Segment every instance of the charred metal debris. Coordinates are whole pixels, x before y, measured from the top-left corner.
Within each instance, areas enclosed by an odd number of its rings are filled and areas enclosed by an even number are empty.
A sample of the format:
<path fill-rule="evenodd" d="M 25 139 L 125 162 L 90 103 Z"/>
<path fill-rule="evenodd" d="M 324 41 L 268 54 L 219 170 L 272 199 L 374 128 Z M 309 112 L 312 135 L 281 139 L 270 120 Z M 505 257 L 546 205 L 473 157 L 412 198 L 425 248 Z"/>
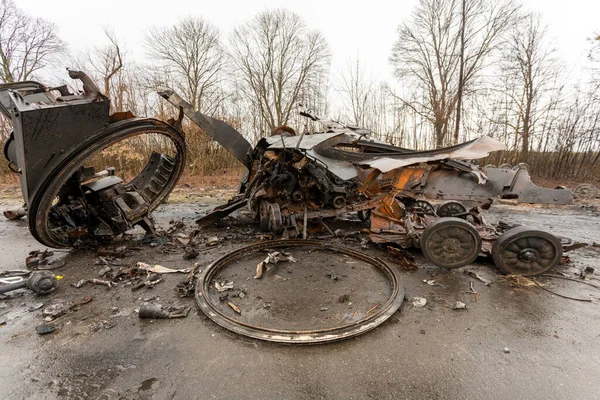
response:
<path fill-rule="evenodd" d="M 12 121 L 14 130 L 3 148 L 11 170 L 19 174 L 25 206 L 9 212 L 9 217 L 27 216 L 30 231 L 37 240 L 50 247 L 59 248 L 109 240 L 138 225 L 150 233 L 155 233 L 151 212 L 166 199 L 181 175 L 185 161 L 185 141 L 180 126 L 184 114 L 237 158 L 248 170 L 237 195 L 229 202 L 197 221 L 201 226 L 213 223 L 245 206 L 259 222 L 262 230 L 288 238 L 307 238 L 307 222 L 356 212 L 362 220 L 370 222 L 370 239 L 376 243 L 395 243 L 403 248 L 419 247 L 429 261 L 441 267 L 454 268 L 467 265 L 480 255 L 491 255 L 502 272 L 532 275 L 541 273 L 556 265 L 564 250 L 561 240 L 548 233 L 521 227 L 493 226 L 486 222 L 482 213 L 495 197 L 514 198 L 521 202 L 564 204 L 572 202 L 573 194 L 569 190 L 539 188 L 532 183 L 525 165 L 480 168 L 476 161 L 493 151 L 505 149 L 503 144 L 487 136 L 451 147 L 425 151 L 404 149 L 370 138 L 370 131 L 319 118 L 306 111 L 301 115 L 323 124 L 323 133 L 297 135 L 290 127 L 279 127 L 254 147 L 236 130 L 224 122 L 199 113 L 173 91 L 160 92 L 161 96 L 180 110 L 179 119 L 168 123 L 150 118 L 136 118 L 130 113 L 110 113 L 110 102 L 87 75 L 79 71 L 68 71 L 71 78 L 81 81 L 84 90 L 78 94 L 70 93 L 66 86 L 50 87 L 31 81 L 0 85 L 0 111 Z M 149 152 L 145 167 L 129 182 L 113 165 L 97 171 L 90 161 L 103 150 L 118 142 L 145 135 L 157 135 L 166 150 Z M 480 201 L 482 206 L 468 209 L 457 200 Z M 426 199 L 448 200 L 436 209 Z"/>
<path fill-rule="evenodd" d="M 182 172 L 185 158 L 185 145 L 182 133 L 170 124 L 151 118 L 137 118 L 128 112 L 110 114 L 110 101 L 99 90 L 95 83 L 84 72 L 68 70 L 70 78 L 81 81 L 83 92 L 72 94 L 66 86 L 48 87 L 35 81 L 27 81 L 0 85 L 0 111 L 12 122 L 13 130 L 4 147 L 4 154 L 11 170 L 19 175 L 25 206 L 4 212 L 11 219 L 27 216 L 30 231 L 37 240 L 47 246 L 57 248 L 69 247 L 88 242 L 95 243 L 109 240 L 137 225 L 149 232 L 154 232 L 154 225 L 150 214 L 170 193 Z M 115 165 L 98 170 L 91 164 L 92 158 L 110 146 L 127 139 L 140 138 L 146 134 L 159 138 L 160 149 L 169 148 L 165 152 L 153 151 L 147 154 L 147 163 L 137 176 L 127 182 Z"/>
<path fill-rule="evenodd" d="M 418 247 L 430 262 L 440 267 L 455 268 L 467 265 L 481 255 L 491 256 L 501 272 L 525 275 L 538 275 L 553 267 L 560 261 L 564 246 L 572 245 L 568 239 L 560 239 L 547 232 L 502 224 L 494 226 L 486 221 L 482 212 L 490 206 L 494 197 L 515 198 L 520 202 L 570 203 L 573 195 L 569 190 L 539 188 L 532 183 L 525 165 L 509 168 L 505 166 L 480 168 L 476 161 L 493 151 L 505 149 L 503 144 L 487 136 L 451 147 L 425 151 L 415 151 L 397 147 L 369 138 L 369 131 L 318 118 L 305 111 L 303 115 L 323 124 L 324 133 L 297 135 L 290 127 L 277 127 L 270 137 L 261 139 L 254 148 L 229 126 L 192 110 L 188 103 L 172 92 L 163 92 L 162 96 L 178 108 L 241 161 L 249 169 L 237 196 L 196 222 L 201 226 L 209 225 L 240 208 L 246 207 L 259 222 L 262 230 L 288 238 L 306 238 L 308 221 L 357 212 L 361 220 L 370 222 L 370 240 L 376 243 L 394 243 L 403 248 Z M 457 200 L 479 201 L 481 206 L 468 209 Z M 436 208 L 425 199 L 447 200 Z"/>

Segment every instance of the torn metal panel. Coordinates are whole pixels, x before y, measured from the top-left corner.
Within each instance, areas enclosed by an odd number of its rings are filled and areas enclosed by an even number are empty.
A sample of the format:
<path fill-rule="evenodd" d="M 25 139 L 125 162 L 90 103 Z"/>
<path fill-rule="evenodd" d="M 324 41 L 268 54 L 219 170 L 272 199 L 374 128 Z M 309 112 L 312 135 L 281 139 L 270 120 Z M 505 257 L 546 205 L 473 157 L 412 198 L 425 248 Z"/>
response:
<path fill-rule="evenodd" d="M 362 164 L 379 170 L 385 172 L 411 165 L 448 159 L 467 160 L 485 158 L 490 152 L 507 149 L 504 144 L 488 136 L 483 136 L 472 141 L 459 145 L 441 149 L 419 152 L 399 154 L 393 158 L 388 156 L 384 157 L 379 157 L 364 161 Z"/>
<path fill-rule="evenodd" d="M 232 154 L 247 167 L 251 161 L 251 156 L 252 146 L 240 133 L 228 124 L 223 121 L 207 116 L 199 112 L 194 110 L 190 104 L 184 100 L 176 93 L 171 90 L 167 90 L 159 93 L 159 95 L 166 99 L 170 103 L 175 106 L 182 109 L 185 115 L 205 132 Z"/>
<path fill-rule="evenodd" d="M 358 167 L 352 164 L 342 161 L 336 160 L 329 158 L 323 156 L 317 153 L 313 150 L 308 150 L 306 153 L 307 156 L 315 159 L 322 163 L 327 167 L 328 171 L 335 175 L 341 179 L 346 180 L 355 179 L 358 175 Z"/>
<path fill-rule="evenodd" d="M 298 136 L 290 136 L 284 137 L 280 135 L 269 137 L 265 139 L 269 146 L 269 148 L 276 149 L 296 149 L 297 145 L 299 150 L 308 150 L 326 141 L 335 137 L 341 136 L 344 132 L 335 132 L 333 133 L 326 133 L 306 135 L 304 137 Z M 300 142 L 298 147 L 299 140 Z"/>

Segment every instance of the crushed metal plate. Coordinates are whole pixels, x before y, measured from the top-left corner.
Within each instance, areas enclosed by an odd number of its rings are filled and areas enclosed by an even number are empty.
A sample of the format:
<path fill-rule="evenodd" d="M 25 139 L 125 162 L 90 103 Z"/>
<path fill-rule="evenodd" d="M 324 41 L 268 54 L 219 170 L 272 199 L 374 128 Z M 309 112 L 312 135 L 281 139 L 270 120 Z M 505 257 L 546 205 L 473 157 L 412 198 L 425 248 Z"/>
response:
<path fill-rule="evenodd" d="M 241 248 L 225 255 L 214 262 L 203 272 L 196 286 L 196 300 L 199 307 L 208 317 L 221 326 L 239 334 L 262 340 L 285 343 L 312 344 L 341 340 L 367 332 L 382 324 L 400 308 L 405 294 L 397 270 L 381 260 L 350 249 L 311 240 L 278 240 L 260 243 Z M 261 275 L 257 274 L 257 266 L 261 267 Z"/>

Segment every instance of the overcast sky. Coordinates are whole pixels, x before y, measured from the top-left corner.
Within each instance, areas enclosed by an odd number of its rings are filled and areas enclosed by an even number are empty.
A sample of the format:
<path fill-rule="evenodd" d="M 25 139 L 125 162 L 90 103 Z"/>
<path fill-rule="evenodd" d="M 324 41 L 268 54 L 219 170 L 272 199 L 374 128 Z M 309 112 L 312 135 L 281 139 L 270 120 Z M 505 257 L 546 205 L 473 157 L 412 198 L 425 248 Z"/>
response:
<path fill-rule="evenodd" d="M 74 1 L 70 0 L 15 0 L 18 5 L 32 15 L 43 17 L 57 24 L 62 38 L 75 50 L 102 44 L 105 39 L 102 29 L 104 25 L 113 26 L 117 35 L 134 54 L 136 59 L 144 56 L 143 39 L 148 27 L 154 25 L 169 25 L 186 16 L 201 16 L 219 27 L 225 40 L 235 26 L 251 18 L 259 11 L 269 8 L 283 7 L 294 11 L 304 18 L 309 27 L 320 30 L 326 38 L 332 51 L 332 75 L 339 74 L 349 57 L 356 57 L 357 53 L 378 80 L 392 80 L 392 70 L 388 61 L 391 48 L 396 38 L 396 27 L 409 16 L 417 0 L 384 1 L 378 0 L 315 1 L 311 0 L 279 1 L 271 0 L 232 0 L 210 1 L 174 0 L 119 0 Z M 596 32 L 600 32 L 600 2 L 592 0 L 523 0 L 524 7 L 542 13 L 561 57 L 565 60 L 569 71 L 576 71 L 583 62 L 589 45 L 586 40 Z"/>

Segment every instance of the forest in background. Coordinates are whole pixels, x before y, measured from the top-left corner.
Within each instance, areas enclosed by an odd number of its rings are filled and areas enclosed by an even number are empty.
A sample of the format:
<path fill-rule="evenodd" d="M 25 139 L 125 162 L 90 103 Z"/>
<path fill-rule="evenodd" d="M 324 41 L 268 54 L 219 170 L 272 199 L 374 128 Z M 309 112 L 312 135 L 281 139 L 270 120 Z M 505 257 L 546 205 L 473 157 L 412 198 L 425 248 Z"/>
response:
<path fill-rule="evenodd" d="M 300 104 L 319 115 L 371 130 L 374 137 L 398 146 L 420 150 L 450 145 L 488 134 L 506 144 L 509 150 L 495 153 L 481 162 L 496 164 L 526 162 L 533 176 L 554 180 L 600 181 L 600 38 L 590 32 L 589 55 L 576 82 L 566 72 L 565 61 L 559 58 L 541 14 L 526 12 L 516 0 L 420 0 L 410 16 L 399 17 L 396 42 L 388 58 L 394 69 L 394 81 L 384 82 L 369 74 L 368 60 L 350 59 L 343 71 L 330 71 L 330 49 L 321 31 L 308 27 L 299 15 L 284 9 L 262 11 L 235 28 L 227 38 L 209 20 L 191 16 L 169 26 L 154 26 L 146 31 L 144 60 L 135 60 L 113 29 L 105 27 L 106 45 L 73 53 L 51 22 L 25 14 L 12 0 L 2 0 L 0 7 L 0 81 L 4 83 L 35 79 L 50 84 L 64 83 L 65 67 L 86 71 L 111 100 L 112 111 L 130 111 L 139 116 L 155 117 L 164 121 L 175 116 L 176 110 L 156 95 L 157 91 L 172 87 L 197 110 L 230 123 L 254 144 L 278 125 L 290 125 L 297 131 L 319 131 L 321 127 L 297 114 Z M 193 124 L 184 123 L 188 148 L 187 177 L 239 173 L 239 163 Z M 137 150 L 125 145 L 110 153 L 113 165 L 136 165 L 140 158 Z M 0 120 L 0 133 L 5 139 L 11 130 L 8 120 Z M 6 163 L 0 163 L 0 177 L 11 179 Z"/>

